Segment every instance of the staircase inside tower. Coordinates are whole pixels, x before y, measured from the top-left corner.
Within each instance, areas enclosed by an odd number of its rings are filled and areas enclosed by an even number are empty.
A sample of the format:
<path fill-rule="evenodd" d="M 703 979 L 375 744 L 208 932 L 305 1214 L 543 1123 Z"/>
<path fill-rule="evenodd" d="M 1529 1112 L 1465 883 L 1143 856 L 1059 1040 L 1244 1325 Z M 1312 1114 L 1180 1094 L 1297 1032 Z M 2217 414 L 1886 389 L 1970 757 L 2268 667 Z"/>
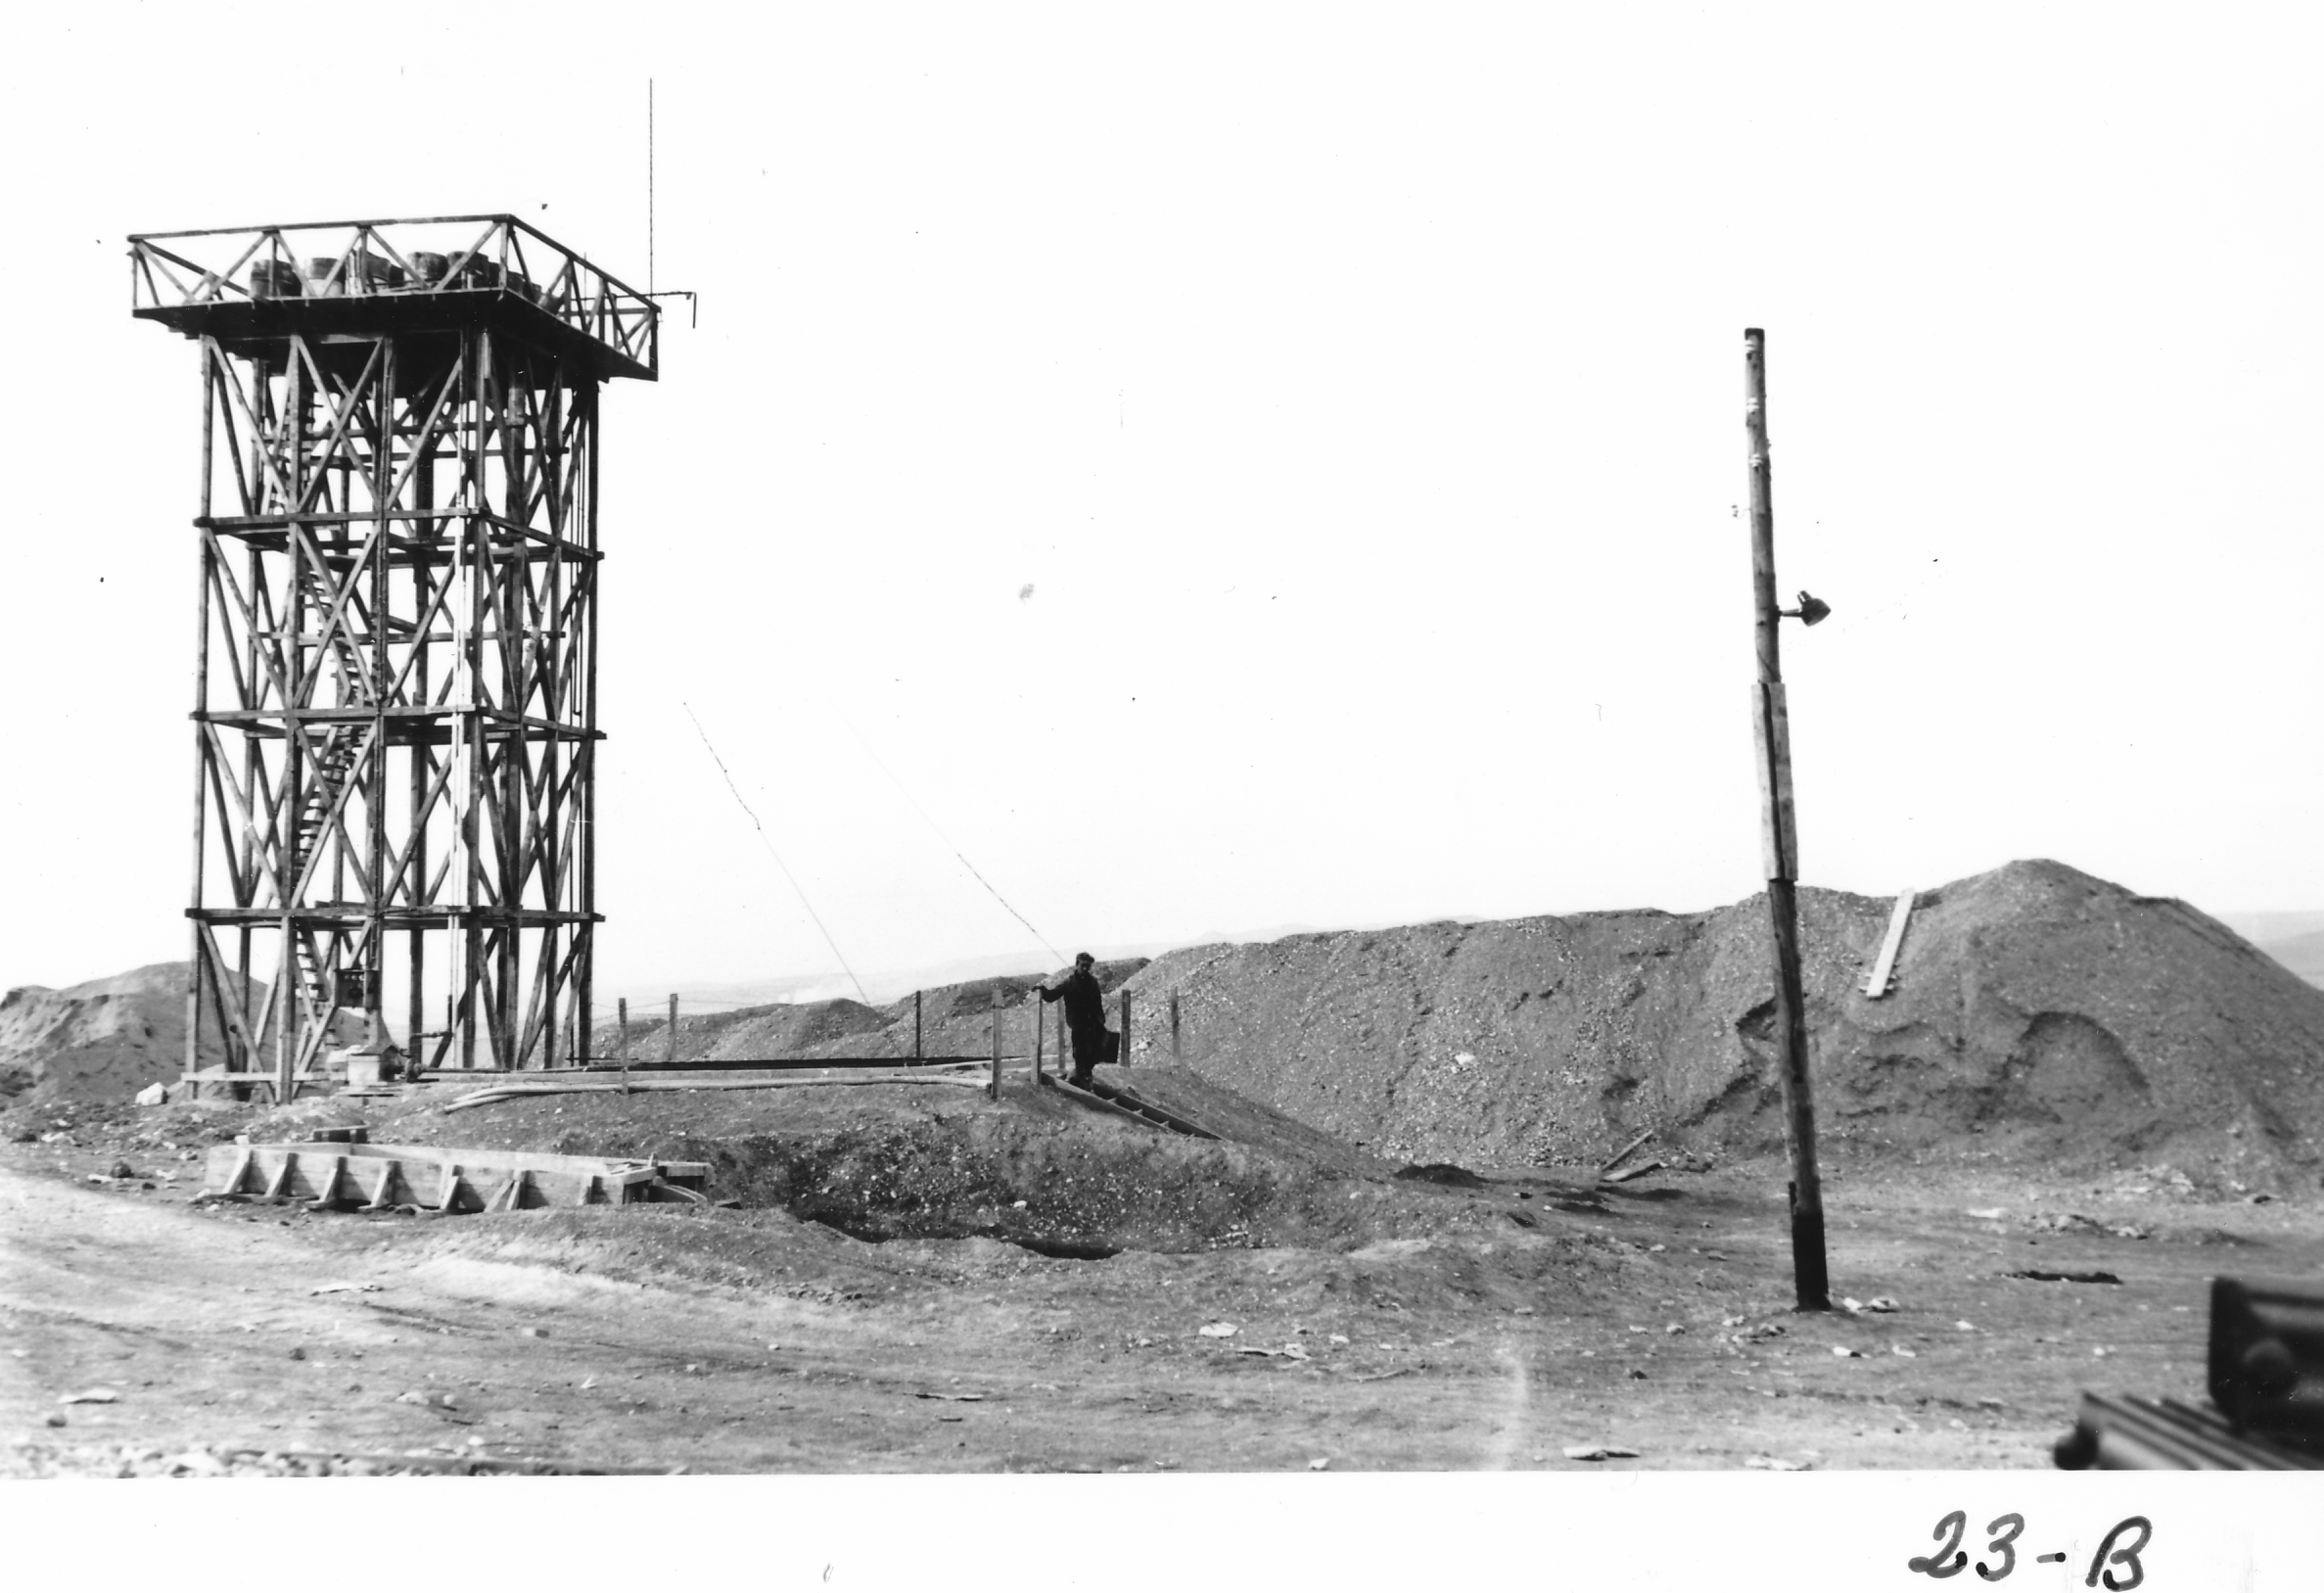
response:
<path fill-rule="evenodd" d="M 318 869 L 347 785 L 361 774 L 373 724 L 339 722 L 329 726 L 321 751 L 313 758 L 295 828 L 288 877 L 304 884 L 299 893 L 302 902 L 315 896 Z M 345 932 L 326 931 L 333 947 L 326 954 L 312 929 L 294 928 L 291 949 L 301 1017 L 298 1073 L 307 1073 L 327 1040 L 340 1004 L 334 978 Z M 335 617 L 333 585 L 326 569 L 310 558 L 296 561 L 305 611 L 320 616 L 330 663 L 328 677 L 339 709 L 373 708 L 377 696 L 367 662 L 349 635 L 344 611 Z"/>

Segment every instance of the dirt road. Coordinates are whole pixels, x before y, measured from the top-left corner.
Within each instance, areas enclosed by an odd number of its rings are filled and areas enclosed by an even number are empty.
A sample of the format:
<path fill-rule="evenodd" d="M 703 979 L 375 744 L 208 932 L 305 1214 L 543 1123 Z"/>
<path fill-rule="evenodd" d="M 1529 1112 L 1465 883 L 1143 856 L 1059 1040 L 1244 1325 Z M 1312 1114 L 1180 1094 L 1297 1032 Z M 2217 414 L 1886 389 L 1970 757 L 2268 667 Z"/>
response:
<path fill-rule="evenodd" d="M 1846 1294 L 1895 1297 L 1897 1311 L 1803 1318 L 1788 1311 L 1779 1185 L 1762 1169 L 1692 1177 L 1614 1199 L 1603 1216 L 1539 1212 L 1531 1226 L 1334 1249 L 1240 1248 L 1056 1261 L 992 1239 L 860 1241 L 779 1210 L 602 1209 L 433 1219 L 318 1213 L 262 1205 L 199 1208 L 156 1178 L 89 1183 L 115 1153 L 97 1144 L 0 1148 L 0 1452 L 13 1475 L 323 1465 L 232 1457 L 237 1452 L 521 1464 L 702 1473 L 1535 1468 L 1568 1466 L 1567 1445 L 1619 1444 L 1650 1468 L 2041 1467 L 2083 1387 L 2200 1392 L 2204 1291 L 2213 1271 L 2313 1276 L 2324 1253 L 2304 1205 L 2192 1204 L 2165 1192 L 2065 1190 L 1993 1175 L 1882 1180 L 1842 1173 L 1833 1183 L 1833 1277 Z M 2118 1276 L 2111 1286 L 2012 1278 L 2038 1270 Z M 1516 1200 L 1491 1188 L 1444 1195 L 1449 1209 Z M 59 1403 L 101 1386 L 114 1403 Z"/>

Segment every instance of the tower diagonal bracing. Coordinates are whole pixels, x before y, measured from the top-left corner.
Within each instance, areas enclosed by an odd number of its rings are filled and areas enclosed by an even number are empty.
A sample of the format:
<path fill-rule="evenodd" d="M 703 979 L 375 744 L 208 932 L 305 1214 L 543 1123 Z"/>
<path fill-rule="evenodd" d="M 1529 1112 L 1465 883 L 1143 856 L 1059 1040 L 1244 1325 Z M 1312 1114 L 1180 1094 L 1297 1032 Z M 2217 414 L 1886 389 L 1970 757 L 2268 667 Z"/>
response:
<path fill-rule="evenodd" d="M 659 331 L 652 302 L 511 216 L 476 216 L 139 236 L 132 241 L 133 312 L 176 329 L 200 345 L 202 437 L 200 477 L 189 1072 L 208 1040 L 224 1043 L 226 1083 L 270 1082 L 283 1100 L 325 1074 L 337 1044 L 396 1039 L 419 1065 L 504 1070 L 579 1061 L 590 1033 L 597 648 L 599 393 L 609 377 L 655 378 Z"/>

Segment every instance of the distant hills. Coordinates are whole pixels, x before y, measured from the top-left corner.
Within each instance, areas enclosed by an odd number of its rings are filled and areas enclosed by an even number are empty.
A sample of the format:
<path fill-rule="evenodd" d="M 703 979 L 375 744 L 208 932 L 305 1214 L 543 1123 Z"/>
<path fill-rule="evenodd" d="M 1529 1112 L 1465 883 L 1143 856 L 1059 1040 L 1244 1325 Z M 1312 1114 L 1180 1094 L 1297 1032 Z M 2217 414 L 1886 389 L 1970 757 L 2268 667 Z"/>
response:
<path fill-rule="evenodd" d="M 2219 914 L 2218 919 L 2309 983 L 2324 989 L 2324 912 L 2274 912 Z"/>
<path fill-rule="evenodd" d="M 2285 939 L 2260 943 L 2260 949 L 2309 983 L 2324 989 L 2324 929 Z"/>

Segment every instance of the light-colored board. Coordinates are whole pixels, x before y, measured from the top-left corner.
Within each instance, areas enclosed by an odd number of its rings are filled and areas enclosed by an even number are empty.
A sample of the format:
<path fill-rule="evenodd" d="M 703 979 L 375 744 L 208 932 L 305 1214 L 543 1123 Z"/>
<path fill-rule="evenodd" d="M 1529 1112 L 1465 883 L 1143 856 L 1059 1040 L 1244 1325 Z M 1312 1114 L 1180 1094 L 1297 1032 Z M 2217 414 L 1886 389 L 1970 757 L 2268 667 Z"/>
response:
<path fill-rule="evenodd" d="M 677 1198 L 702 1199 L 709 1170 L 707 1163 L 626 1163 L 528 1152 L 327 1145 L 214 1147 L 206 1168 L 206 1192 L 214 1195 L 239 1194 L 254 1172 L 262 1182 L 266 1198 L 300 1198 L 319 1203 L 354 1198 L 373 1211 L 405 1204 L 442 1210 L 513 1209 L 544 1205 L 624 1204 Z M 357 1154 L 394 1148 L 393 1156 Z"/>
<path fill-rule="evenodd" d="M 329 1205 L 337 1199 L 341 1186 L 346 1176 L 348 1159 L 344 1154 L 331 1156 L 326 1163 L 328 1170 L 321 1179 L 312 1203 L 318 1205 Z"/>
<path fill-rule="evenodd" d="M 246 1146 L 223 1146 L 213 1148 L 206 1173 L 205 1193 L 223 1195 L 239 1194 L 252 1163 L 250 1148 Z M 229 1162 L 222 1176 L 215 1170 L 221 1156 Z"/>
<path fill-rule="evenodd" d="M 1868 999 L 1880 999 L 1887 990 L 1905 932 L 1917 896 L 1917 891 L 1908 889 L 1899 895 L 1894 907 L 1881 951 L 1867 981 L 1864 993 Z"/>
<path fill-rule="evenodd" d="M 399 1159 L 389 1158 L 383 1162 L 371 1189 L 365 1209 L 374 1210 L 386 1209 L 395 1203 L 391 1198 L 402 1165 Z"/>

